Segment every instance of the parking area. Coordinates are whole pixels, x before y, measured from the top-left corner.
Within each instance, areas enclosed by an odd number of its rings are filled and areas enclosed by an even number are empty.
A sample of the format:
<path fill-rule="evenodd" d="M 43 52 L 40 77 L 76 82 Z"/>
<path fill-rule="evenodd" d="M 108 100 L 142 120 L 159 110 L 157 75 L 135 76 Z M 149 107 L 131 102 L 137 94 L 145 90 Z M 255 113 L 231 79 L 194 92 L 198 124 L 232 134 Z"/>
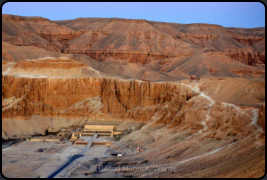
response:
<path fill-rule="evenodd" d="M 77 154 L 83 152 L 83 157 L 77 159 L 60 172 L 54 177 L 62 177 L 66 176 L 71 169 L 75 167 L 81 163 L 88 161 L 95 158 L 104 157 L 108 157 L 111 155 L 107 152 L 110 146 L 97 146 L 93 145 L 88 149 L 86 149 L 86 146 L 76 146 L 68 140 L 64 140 L 60 142 L 44 142 L 24 141 L 16 145 L 10 146 L 6 148 L 2 149 L 2 171 L 4 176 L 9 178 L 34 177 L 39 177 L 44 178 L 61 167 L 64 163 L 68 162 L 70 157 Z M 93 140 L 95 141 L 110 142 L 114 138 L 101 136 Z M 80 137 L 86 141 L 93 141 L 92 136 L 87 136 L 85 137 Z"/>

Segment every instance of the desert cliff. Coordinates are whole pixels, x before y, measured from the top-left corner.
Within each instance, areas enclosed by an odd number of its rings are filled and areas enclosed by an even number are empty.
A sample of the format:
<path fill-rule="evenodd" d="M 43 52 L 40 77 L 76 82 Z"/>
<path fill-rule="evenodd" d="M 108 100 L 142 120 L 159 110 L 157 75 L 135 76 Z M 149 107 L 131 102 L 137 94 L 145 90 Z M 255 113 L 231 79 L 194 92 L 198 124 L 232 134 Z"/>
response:
<path fill-rule="evenodd" d="M 54 121 L 64 118 L 69 120 L 74 119 L 73 123 L 77 123 L 77 119 L 92 120 L 100 120 L 104 119 L 107 121 L 112 120 L 125 121 L 129 120 L 138 122 L 147 123 L 157 118 L 157 123 L 166 125 L 171 124 L 175 127 L 184 127 L 179 123 L 186 122 L 186 128 L 192 128 L 196 130 L 203 128 L 201 122 L 205 118 L 205 114 L 212 114 L 215 122 L 219 112 L 228 111 L 226 118 L 241 118 L 243 124 L 247 118 L 238 112 L 243 111 L 248 113 L 254 108 L 248 108 L 240 106 L 235 109 L 234 106 L 226 102 L 216 102 L 205 96 L 197 89 L 191 88 L 186 82 L 170 83 L 158 83 L 135 80 L 129 81 L 106 78 L 38 78 L 16 77 L 8 75 L 2 75 L 2 116 L 3 122 L 12 121 L 26 121 L 33 120 L 36 115 L 44 118 L 48 118 Z M 197 83 L 203 91 L 208 83 L 215 83 L 217 80 Z M 6 136 L 11 137 L 16 132 L 9 132 L 5 132 Z M 212 106 L 212 111 L 204 107 L 208 104 Z M 11 130 L 13 128 L 5 126 L 3 130 L 7 129 Z M 214 96 L 214 98 L 219 100 L 221 96 Z M 42 130 L 45 131 L 49 125 Z M 204 108 L 203 110 L 195 110 Z M 258 123 L 262 124 L 262 120 Z"/>
<path fill-rule="evenodd" d="M 121 138 L 109 147 L 116 151 L 126 152 L 126 156 L 118 160 L 122 164 L 135 164 L 149 168 L 155 165 L 161 168 L 177 167 L 177 171 L 173 172 L 166 171 L 132 172 L 132 177 L 262 177 L 265 172 L 265 28 L 226 28 L 220 25 L 204 24 L 180 24 L 116 18 L 78 18 L 73 20 L 55 21 L 40 17 L 26 17 L 2 14 L 2 140 L 20 139 L 52 133 L 61 133 L 67 129 L 80 129 L 89 124 L 97 124 L 115 125 L 123 132 Z M 19 177 L 28 177 L 27 173 L 32 174 L 42 172 L 35 163 L 34 157 L 27 171 L 19 168 L 14 174 Z M 13 177 L 12 165 L 9 157 L 14 155 L 6 153 L 2 166 L 7 174 Z M 80 162 L 82 168 L 73 165 L 68 177 L 86 177 L 79 174 L 81 169 L 87 171 L 89 166 Z M 137 153 L 136 147 L 143 147 L 144 151 Z M 189 79 L 194 74 L 196 79 Z M 60 151 L 54 149 L 51 153 Z M 19 166 L 18 162 L 13 166 Z"/>

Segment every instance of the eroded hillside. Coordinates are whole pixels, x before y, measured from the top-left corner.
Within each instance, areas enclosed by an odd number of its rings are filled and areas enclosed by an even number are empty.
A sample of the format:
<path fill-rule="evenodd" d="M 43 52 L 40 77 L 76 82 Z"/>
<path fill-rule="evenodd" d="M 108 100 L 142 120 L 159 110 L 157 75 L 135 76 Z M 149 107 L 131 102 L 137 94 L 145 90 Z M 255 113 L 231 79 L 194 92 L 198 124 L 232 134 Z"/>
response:
<path fill-rule="evenodd" d="M 216 177 L 262 177 L 265 172 L 265 28 L 244 29 L 240 28 L 225 28 L 219 25 L 203 24 L 179 24 L 112 18 L 79 18 L 74 20 L 54 21 L 39 17 L 25 17 L 9 15 L 2 15 L 2 139 L 21 139 L 51 133 L 61 133 L 67 129 L 78 129 L 89 124 L 98 124 L 115 125 L 123 132 L 121 137 L 110 146 L 110 150 L 125 152 L 126 156 L 107 160 L 106 156 L 99 156 L 91 162 L 104 165 L 107 161 L 115 163 L 114 167 L 124 165 L 135 165 L 150 169 L 146 171 L 122 172 L 90 172 L 91 161 L 85 158 L 67 170 L 65 177 Z M 14 155 L 17 151 L 4 151 L 2 169 L 7 177 L 34 177 L 41 174 L 43 178 L 48 176 L 46 169 L 51 171 L 66 161 L 64 152 L 60 152 L 65 144 L 61 145 L 40 155 L 39 151 L 27 152 L 27 160 L 17 160 L 22 157 Z M 137 152 L 136 147 L 142 147 L 144 151 Z M 197 78 L 193 80 L 189 79 L 193 73 Z M 175 168 L 170 171 L 164 171 L 164 169 Z M 163 168 L 159 172 L 154 168 Z M 51 158 L 48 162 L 47 157 Z"/>
<path fill-rule="evenodd" d="M 99 61 L 97 67 L 92 67 L 99 71 L 116 76 L 131 77 L 156 81 L 163 80 L 179 80 L 190 77 L 190 75 L 194 74 L 200 77 L 265 77 L 265 28 L 246 29 L 238 28 L 225 28 L 219 25 L 203 24 L 182 24 L 154 22 L 150 21 L 113 18 L 109 19 L 105 18 L 80 18 L 72 20 L 60 21 L 51 21 L 47 19 L 39 17 L 25 17 L 9 15 L 2 15 L 2 59 L 9 61 L 15 61 L 49 56 L 56 57 L 62 56 L 62 53 L 71 55 L 74 60 L 90 63 L 91 59 Z M 26 53 L 24 51 L 34 51 L 34 54 Z M 134 73 L 128 74 L 124 71 L 134 71 Z M 81 56 L 74 56 L 74 54 L 87 56 L 88 58 Z"/>

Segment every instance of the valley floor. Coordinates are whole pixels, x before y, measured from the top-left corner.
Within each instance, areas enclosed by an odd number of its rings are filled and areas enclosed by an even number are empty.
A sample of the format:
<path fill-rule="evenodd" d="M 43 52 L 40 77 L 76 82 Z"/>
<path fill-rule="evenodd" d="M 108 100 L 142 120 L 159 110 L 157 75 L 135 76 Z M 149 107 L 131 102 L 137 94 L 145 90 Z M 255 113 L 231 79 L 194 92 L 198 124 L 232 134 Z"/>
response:
<path fill-rule="evenodd" d="M 3 149 L 2 152 L 2 173 L 7 178 L 34 178 L 38 177 L 45 178 L 53 175 L 54 178 L 60 178 L 73 177 L 71 178 L 106 177 L 249 177 L 258 178 L 263 176 L 265 172 L 265 144 L 256 140 L 262 133 L 256 132 L 245 138 L 239 141 L 226 144 L 226 140 L 220 142 L 209 138 L 203 139 L 204 134 L 192 138 L 191 136 L 183 137 L 184 131 L 175 135 L 176 143 L 172 142 L 169 147 L 163 146 L 158 146 L 154 148 L 150 145 L 144 146 L 144 151 L 138 153 L 136 146 L 138 143 L 126 139 L 135 136 L 140 136 L 148 132 L 141 129 L 127 135 L 121 141 L 117 141 L 109 147 L 105 146 L 93 146 L 85 151 L 86 146 L 74 146 L 68 139 L 61 142 L 41 142 L 23 141 Z M 109 152 L 126 152 L 125 156 L 119 157 L 112 157 Z M 154 128 L 154 133 L 162 132 L 167 136 L 166 127 Z M 111 137 L 101 137 L 101 140 L 110 141 Z M 148 129 L 152 135 L 153 131 Z M 142 138 L 139 144 L 142 144 Z M 78 157 L 74 158 L 75 154 Z"/>

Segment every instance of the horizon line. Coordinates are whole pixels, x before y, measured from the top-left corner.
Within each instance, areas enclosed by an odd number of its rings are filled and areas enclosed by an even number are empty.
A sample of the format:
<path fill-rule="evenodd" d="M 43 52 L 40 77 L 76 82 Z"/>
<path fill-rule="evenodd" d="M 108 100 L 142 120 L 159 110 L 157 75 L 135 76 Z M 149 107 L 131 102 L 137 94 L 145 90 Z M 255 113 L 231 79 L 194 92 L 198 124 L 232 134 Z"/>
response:
<path fill-rule="evenodd" d="M 48 20 L 53 22 L 56 21 L 69 21 L 79 19 L 94 18 L 103 19 L 117 19 L 134 20 L 144 20 L 150 22 L 164 23 L 177 24 L 187 25 L 196 24 L 200 24 L 213 25 L 220 26 L 224 28 L 234 28 L 247 29 L 264 28 L 265 28 L 265 26 L 259 27 L 248 28 L 246 27 L 228 27 L 218 24 L 202 23 L 185 23 L 169 22 L 156 21 L 144 19 L 133 19 L 129 18 L 113 17 L 110 18 L 106 17 L 79 17 L 72 19 L 55 20 L 52 20 L 48 18 L 40 16 L 24 16 L 12 14 L 2 14 L 2 16 L 5 15 L 17 16 L 22 17 L 40 17 Z"/>

